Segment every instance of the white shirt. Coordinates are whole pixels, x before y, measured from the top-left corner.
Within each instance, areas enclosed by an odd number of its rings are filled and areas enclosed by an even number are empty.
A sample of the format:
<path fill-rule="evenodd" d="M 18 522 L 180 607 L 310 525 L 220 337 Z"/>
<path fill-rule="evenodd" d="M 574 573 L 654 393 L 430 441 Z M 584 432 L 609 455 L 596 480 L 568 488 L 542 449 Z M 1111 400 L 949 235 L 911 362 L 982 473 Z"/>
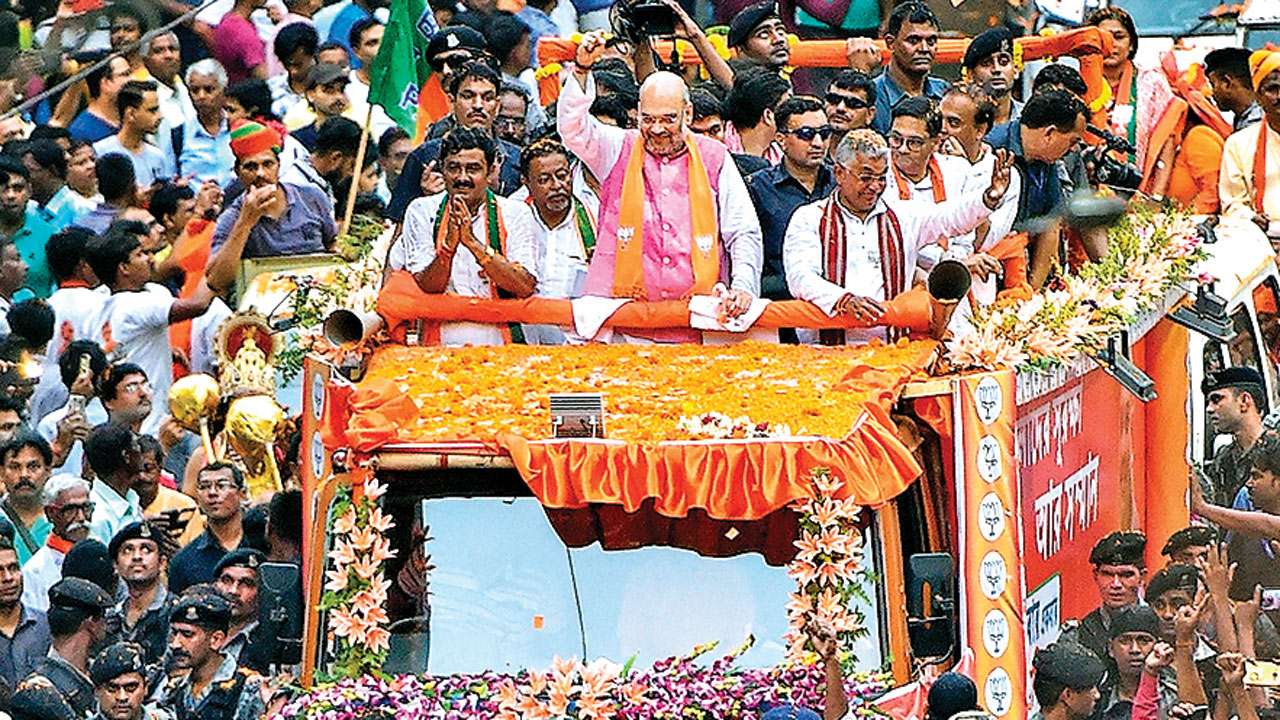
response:
<path fill-rule="evenodd" d="M 719 172 L 717 200 L 718 227 L 721 241 L 730 260 L 730 285 L 733 289 L 744 290 L 755 296 L 759 296 L 763 253 L 762 231 L 749 194 L 733 159 L 727 154 Z M 626 161 L 622 154 L 629 133 L 637 132 L 606 125 L 590 115 L 589 108 L 595 98 L 595 80 L 589 75 L 585 90 L 580 87 L 574 73 L 566 73 L 567 77 L 557 105 L 557 122 L 559 133 L 565 146 L 585 163 L 596 178 L 606 179 L 617 163 Z"/>
<path fill-rule="evenodd" d="M 848 211 L 841 202 L 837 204 L 844 220 L 847 246 L 845 280 L 843 287 L 834 284 L 823 277 L 822 243 L 819 230 L 826 199 L 799 207 L 792 216 L 784 239 L 783 256 L 788 287 L 795 298 L 812 302 L 830 316 L 835 317 L 835 306 L 846 293 L 881 301 L 887 300 L 881 267 L 878 220 L 889 208 L 883 196 L 864 221 Z M 941 237 L 953 237 L 972 230 L 990 215 L 980 192 L 940 204 L 913 202 L 895 204 L 894 210 L 902 232 L 903 252 L 906 269 L 915 267 L 920 249 Z M 850 341 L 882 336 L 880 330 L 851 330 L 846 336 Z M 810 331 L 801 335 L 802 341 L 817 334 Z"/>
<path fill-rule="evenodd" d="M 57 426 L 68 413 L 68 407 L 65 403 L 63 406 L 51 412 L 39 421 L 36 430 L 47 441 L 52 443 L 57 435 Z M 62 465 L 57 468 L 59 472 L 81 477 L 83 468 L 83 445 L 82 441 L 76 441 L 68 453 Z M 98 398 L 94 396 L 85 405 L 85 418 L 90 427 L 96 427 L 108 421 L 108 414 Z"/>
<path fill-rule="evenodd" d="M 65 553 L 54 549 L 46 543 L 35 552 L 21 568 L 23 583 L 21 602 L 26 609 L 47 612 L 49 605 L 48 589 L 62 579 L 61 572 L 65 557 Z"/>
<path fill-rule="evenodd" d="M 971 184 L 975 181 L 968 162 L 964 159 L 935 152 L 934 156 L 941 171 L 947 198 L 954 199 L 974 191 L 985 191 L 986 185 L 979 188 Z M 928 173 L 917 183 L 903 177 L 909 183 L 907 201 L 900 198 L 896 172 L 890 172 L 884 198 L 896 210 L 899 204 L 904 202 L 915 202 L 934 203 L 932 174 Z M 931 242 L 921 248 L 917 262 L 922 270 L 929 271 L 945 252 L 938 242 Z M 949 240 L 949 254 L 965 258 L 973 252 L 974 235 L 970 232 Z"/>
<path fill-rule="evenodd" d="M 291 112 L 295 106 L 306 103 L 305 95 L 295 93 L 290 86 L 287 73 L 268 77 L 267 84 L 272 93 L 273 100 L 272 109 L 276 116 L 283 118 Z"/>
<path fill-rule="evenodd" d="M 436 257 L 436 220 L 439 209 L 448 194 L 440 193 L 414 200 L 406 210 L 402 234 L 390 252 L 389 267 L 417 272 L 425 270 Z M 505 257 L 510 262 L 518 264 L 537 278 L 540 273 L 534 214 L 527 204 L 495 195 L 498 209 L 507 232 Z M 488 298 L 492 296 L 491 286 L 472 253 L 460 245 L 453 258 L 451 273 L 446 292 L 462 296 Z M 499 345 L 504 342 L 500 327 L 492 324 L 466 323 L 444 323 L 441 329 L 441 343 L 447 346 L 472 345 Z M 476 213 L 471 226 L 473 234 L 485 247 L 489 245 L 486 213 L 483 204 Z"/>
<path fill-rule="evenodd" d="M 580 296 L 588 264 L 584 241 L 580 233 L 575 200 L 564 220 L 553 228 L 547 226 L 538 212 L 531 206 L 540 262 L 539 280 L 536 294 L 541 297 L 558 298 L 574 298 Z"/>
<path fill-rule="evenodd" d="M 143 519 L 139 498 L 135 490 L 128 490 L 126 496 L 122 497 L 104 482 L 96 479 L 92 484 L 89 497 L 95 505 L 89 536 L 107 545 L 118 531 L 126 525 Z"/>
<path fill-rule="evenodd" d="M 1019 173 L 1016 168 L 1010 168 L 1010 186 L 989 218 L 989 228 L 979 246 L 973 249 L 979 253 L 991 248 L 1012 231 L 1012 226 L 1016 218 L 1020 198 L 1021 184 Z M 975 163 L 970 166 L 970 187 L 978 188 L 981 193 L 989 186 L 994 171 L 996 158 L 994 152 L 984 146 L 984 155 Z M 999 277 L 993 275 L 985 280 L 973 276 L 973 295 L 980 304 L 989 304 L 994 301 L 999 288 Z M 967 317 L 973 313 L 965 301 L 963 309 L 956 314 Z"/>
<path fill-rule="evenodd" d="M 153 390 L 153 410 L 140 427 L 143 433 L 155 435 L 168 409 L 168 391 L 172 381 L 172 353 L 169 337 L 169 314 L 175 299 L 168 290 L 154 283 L 148 283 L 142 290 L 111 293 L 104 301 L 96 324 L 96 338 L 113 361 L 127 361 L 137 364 L 144 370 Z M 108 344 L 105 340 L 108 329 L 111 340 Z"/>
<path fill-rule="evenodd" d="M 370 89 L 369 85 L 360 78 L 357 70 L 350 70 L 349 75 L 349 81 L 345 93 L 351 104 L 351 109 L 361 117 L 361 124 L 369 109 L 368 97 Z M 378 105 L 374 105 L 370 117 L 370 145 L 376 150 L 376 144 L 386 130 L 393 126 L 394 122 L 388 117 L 384 109 Z"/>
<path fill-rule="evenodd" d="M 129 157 L 134 168 L 136 185 L 144 189 L 149 188 L 155 180 L 173 176 L 175 174 L 163 152 L 157 146 L 144 141 L 140 149 L 136 153 L 127 149 L 121 143 L 117 134 L 94 143 L 93 148 L 98 157 L 111 153 L 118 153 Z"/>
<path fill-rule="evenodd" d="M 47 349 L 41 377 L 30 403 L 30 417 L 38 421 L 64 403 L 68 396 L 68 390 L 62 382 L 58 362 L 62 351 L 71 341 L 96 338 L 94 323 L 97 319 L 102 305 L 110 292 L 104 285 L 97 288 L 79 287 L 61 287 L 54 291 L 47 300 L 54 314 L 54 335 Z"/>

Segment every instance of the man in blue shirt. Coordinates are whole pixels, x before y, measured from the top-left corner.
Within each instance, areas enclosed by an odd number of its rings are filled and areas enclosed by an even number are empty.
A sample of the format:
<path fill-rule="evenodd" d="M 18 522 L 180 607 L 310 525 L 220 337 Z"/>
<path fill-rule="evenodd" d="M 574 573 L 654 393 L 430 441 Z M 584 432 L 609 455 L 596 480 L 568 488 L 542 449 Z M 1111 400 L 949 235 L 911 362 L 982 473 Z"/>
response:
<path fill-rule="evenodd" d="M 194 117 L 172 118 L 167 120 L 158 133 L 158 144 L 180 177 L 192 176 L 196 185 L 212 180 L 220 186 L 226 186 L 233 178 L 234 155 L 231 150 L 229 125 L 224 109 L 225 89 L 227 85 L 227 72 L 216 59 L 209 58 L 193 64 L 186 70 L 185 83 L 195 112 Z"/>
<path fill-rule="evenodd" d="M 215 462 L 201 469 L 196 476 L 196 501 L 206 520 L 206 531 L 177 553 L 170 562 L 168 572 L 168 590 L 173 593 L 180 593 L 192 584 L 215 581 L 215 569 L 224 556 L 241 546 L 244 539 L 242 506 L 245 499 L 245 486 L 242 472 L 233 463 Z"/>
<path fill-rule="evenodd" d="M 21 157 L 29 173 L 32 199 L 36 201 L 42 218 L 57 232 L 74 223 L 83 211 L 82 204 L 76 202 L 73 192 L 66 182 L 67 170 L 66 153 L 52 140 L 33 140 L 22 149 Z"/>
<path fill-rule="evenodd" d="M 539 66 L 537 45 L 539 38 L 544 36 L 551 37 L 556 37 L 560 35 L 559 28 L 549 13 L 557 6 L 557 0 L 527 0 L 525 7 L 518 12 L 516 17 L 529 27 L 533 49 L 533 55 L 532 60 L 535 67 Z"/>
<path fill-rule="evenodd" d="M 1063 90 L 1052 90 L 1031 96 L 1018 120 L 995 128 L 986 138 L 993 148 L 1008 150 L 1014 157 L 1022 182 L 1018 212 L 1012 229 L 1030 233 L 1029 245 L 1031 257 L 1028 280 L 1034 289 L 1042 286 L 1058 253 L 1059 239 L 1059 224 L 1064 198 L 1058 167 L 1062 158 L 1077 145 L 1085 131 L 1088 111 L 1078 98 Z"/>
<path fill-rule="evenodd" d="M 824 162 L 833 131 L 821 102 L 809 96 L 792 97 L 780 104 L 775 113 L 778 131 L 782 141 L 783 157 L 779 164 L 759 171 L 747 178 L 747 186 L 763 231 L 764 259 L 761 296 L 776 300 L 792 299 L 786 285 L 783 261 L 783 242 L 791 216 L 798 207 L 829 196 L 836 186 L 834 175 Z"/>
<path fill-rule="evenodd" d="M 946 81 L 930 75 L 936 54 L 939 34 L 939 19 L 925 3 L 913 0 L 894 7 L 886 26 L 884 40 L 891 54 L 889 63 L 875 81 L 876 109 L 871 126 L 881 134 L 887 136 L 892 120 L 892 109 L 903 97 L 923 95 L 939 102 L 949 85 Z"/>
<path fill-rule="evenodd" d="M 72 139 L 95 143 L 119 132 L 119 119 L 116 98 L 119 91 L 129 79 L 131 72 L 129 62 L 121 56 L 113 56 L 107 64 L 86 75 L 85 80 L 89 95 L 88 106 L 78 114 L 67 127 Z M 86 64 L 91 64 L 101 59 L 101 54 L 92 54 L 79 59 Z"/>
<path fill-rule="evenodd" d="M 21 160 L 8 156 L 2 156 L 0 163 L 0 234 L 11 239 L 28 267 L 27 280 L 24 290 L 28 290 L 38 298 L 47 298 L 53 290 L 53 278 L 47 262 L 45 245 L 54 232 L 53 228 L 42 216 L 38 208 L 29 203 L 31 196 L 29 173 Z"/>

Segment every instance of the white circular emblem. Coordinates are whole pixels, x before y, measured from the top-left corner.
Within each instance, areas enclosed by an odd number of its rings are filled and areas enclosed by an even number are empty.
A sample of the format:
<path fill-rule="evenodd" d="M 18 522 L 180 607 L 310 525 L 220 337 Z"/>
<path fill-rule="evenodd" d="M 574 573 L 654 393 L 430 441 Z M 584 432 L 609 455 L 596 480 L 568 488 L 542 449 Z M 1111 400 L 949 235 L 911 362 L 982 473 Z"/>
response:
<path fill-rule="evenodd" d="M 312 377 L 310 392 L 311 405 L 314 419 L 319 422 L 322 417 L 325 393 L 324 382 L 323 378 L 320 373 L 316 373 Z"/>
<path fill-rule="evenodd" d="M 987 712 L 997 717 L 1002 717 L 1008 713 L 1012 702 L 1012 686 L 1010 678 L 1006 670 L 1002 668 L 996 668 L 988 675 L 984 685 L 984 699 Z"/>
<path fill-rule="evenodd" d="M 992 609 L 986 614 L 983 624 L 983 641 L 984 647 L 989 655 L 994 658 L 1000 658 L 1007 649 L 1009 644 L 1009 625 L 1006 617 L 1001 609 Z"/>
<path fill-rule="evenodd" d="M 980 502 L 978 510 L 979 528 L 982 535 L 987 541 L 994 541 L 1001 536 L 1005 528 L 1005 509 L 998 495 L 993 492 L 985 495 Z"/>
<path fill-rule="evenodd" d="M 978 384 L 975 390 L 976 411 L 979 419 L 985 425 L 989 425 L 1000 417 L 1003 407 L 1003 396 L 1001 386 L 995 378 L 989 376 L 983 378 Z"/>
<path fill-rule="evenodd" d="M 319 478 L 323 470 L 323 466 L 325 457 L 325 448 L 319 432 L 312 435 L 311 450 L 312 472 L 314 477 Z"/>
<path fill-rule="evenodd" d="M 992 550 L 983 557 L 980 572 L 980 585 L 984 596 L 993 600 L 1000 596 L 1004 591 L 1007 584 L 1008 576 L 1006 563 L 1004 558 L 998 551 Z"/>
<path fill-rule="evenodd" d="M 1003 472 L 1003 461 L 1000 443 L 991 435 L 985 435 L 978 442 L 975 461 L 980 476 L 990 484 L 1000 478 Z"/>

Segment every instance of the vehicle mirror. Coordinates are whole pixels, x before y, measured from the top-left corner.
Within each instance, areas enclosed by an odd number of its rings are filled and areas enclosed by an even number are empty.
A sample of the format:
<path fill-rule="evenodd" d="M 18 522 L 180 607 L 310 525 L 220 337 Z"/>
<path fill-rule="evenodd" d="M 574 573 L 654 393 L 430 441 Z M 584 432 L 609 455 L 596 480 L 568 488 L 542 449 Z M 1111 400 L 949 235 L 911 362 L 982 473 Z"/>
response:
<path fill-rule="evenodd" d="M 909 556 L 906 577 L 906 594 L 908 630 L 913 655 L 918 659 L 946 656 L 951 652 L 955 642 L 956 622 L 955 560 L 949 553 L 922 553 Z"/>
<path fill-rule="evenodd" d="M 292 563 L 268 562 L 261 565 L 259 569 L 260 590 L 259 595 L 261 623 L 268 626 L 269 637 L 277 638 L 277 653 L 273 661 L 279 665 L 291 665 L 300 663 L 303 631 L 303 605 L 300 567 Z"/>

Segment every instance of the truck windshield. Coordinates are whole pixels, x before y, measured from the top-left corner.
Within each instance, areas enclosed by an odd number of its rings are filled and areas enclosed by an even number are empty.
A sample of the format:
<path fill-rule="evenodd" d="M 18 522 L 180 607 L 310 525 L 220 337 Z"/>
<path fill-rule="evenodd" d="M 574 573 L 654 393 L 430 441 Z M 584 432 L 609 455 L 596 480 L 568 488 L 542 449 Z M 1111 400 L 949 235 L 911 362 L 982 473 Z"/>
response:
<path fill-rule="evenodd" d="M 1140 35 L 1144 37 L 1161 36 L 1173 36 L 1187 33 L 1198 25 L 1200 17 L 1212 10 L 1220 4 L 1218 0 L 1126 0 L 1121 6 L 1132 15 Z M 1214 23 L 1205 23 L 1196 34 L 1232 34 L 1233 28 L 1229 25 L 1218 25 Z"/>
<path fill-rule="evenodd" d="M 787 629 L 784 609 L 794 585 L 784 568 L 768 566 L 757 553 L 728 558 L 706 558 L 684 549 L 648 547 L 604 552 L 598 545 L 568 550 L 550 525 L 540 504 L 532 497 L 509 498 L 424 498 L 416 503 L 416 518 L 397 517 L 396 522 L 420 522 L 427 528 L 430 563 L 428 602 L 418 608 L 425 621 L 395 623 L 389 671 L 441 674 L 548 667 L 554 657 L 606 657 L 621 664 L 633 657 L 638 668 L 663 658 L 688 653 L 697 644 L 719 641 L 717 653 L 728 652 L 753 635 L 757 642 L 739 661 L 743 667 L 768 667 L 783 659 L 782 637 Z M 874 605 L 862 608 L 871 633 L 854 648 L 861 668 L 878 669 L 883 663 L 878 617 L 877 588 L 868 588 Z"/>

